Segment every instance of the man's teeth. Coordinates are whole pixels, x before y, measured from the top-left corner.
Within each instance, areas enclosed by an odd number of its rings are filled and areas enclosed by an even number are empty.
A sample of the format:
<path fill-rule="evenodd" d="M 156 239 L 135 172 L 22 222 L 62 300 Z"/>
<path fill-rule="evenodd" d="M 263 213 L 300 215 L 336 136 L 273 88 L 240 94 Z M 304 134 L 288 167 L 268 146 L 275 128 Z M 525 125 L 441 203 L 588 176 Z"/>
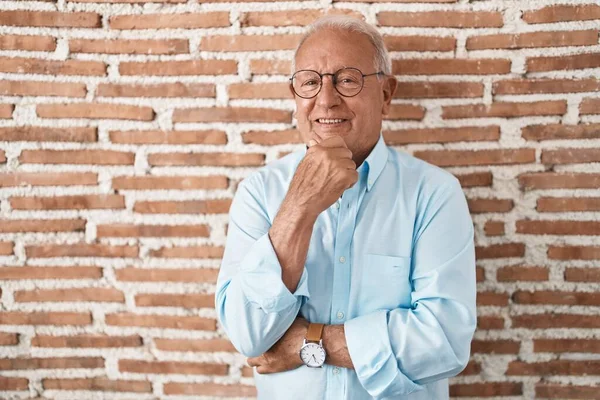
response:
<path fill-rule="evenodd" d="M 344 121 L 344 119 L 319 119 L 318 122 L 324 124 L 331 124 L 340 123 Z"/>

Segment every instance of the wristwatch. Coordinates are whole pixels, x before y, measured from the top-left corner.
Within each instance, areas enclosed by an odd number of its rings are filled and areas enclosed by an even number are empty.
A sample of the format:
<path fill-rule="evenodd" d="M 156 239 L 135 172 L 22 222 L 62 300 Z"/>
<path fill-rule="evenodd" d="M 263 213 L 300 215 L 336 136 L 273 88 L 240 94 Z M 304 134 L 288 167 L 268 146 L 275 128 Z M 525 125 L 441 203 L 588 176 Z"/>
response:
<path fill-rule="evenodd" d="M 324 324 L 316 324 L 310 323 L 304 341 L 299 353 L 301 359 L 306 366 L 314 368 L 321 367 L 325 363 L 326 353 L 324 348 L 322 345 L 322 335 Z"/>

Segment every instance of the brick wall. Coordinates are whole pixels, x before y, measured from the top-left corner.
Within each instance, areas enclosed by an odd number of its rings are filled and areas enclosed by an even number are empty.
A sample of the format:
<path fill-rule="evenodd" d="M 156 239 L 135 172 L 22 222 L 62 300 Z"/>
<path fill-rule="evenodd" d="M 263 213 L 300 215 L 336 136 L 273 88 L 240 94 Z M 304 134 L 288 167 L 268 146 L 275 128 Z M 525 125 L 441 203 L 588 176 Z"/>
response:
<path fill-rule="evenodd" d="M 237 2 L 182 0 L 3 1 L 0 11 L 0 398 L 174 398 L 178 395 L 235 397 L 255 395 L 250 372 L 216 323 L 213 302 L 214 285 L 226 235 L 227 214 L 237 183 L 254 169 L 302 146 L 292 121 L 293 104 L 286 87 L 292 50 L 305 24 L 329 11 L 359 16 L 379 26 L 386 39 L 400 83 L 393 110 L 383 127 L 387 143 L 447 169 L 461 178 L 476 225 L 479 327 L 473 343 L 472 361 L 462 375 L 452 380 L 451 393 L 456 397 L 599 399 L 600 385 L 600 274 L 599 263 L 600 159 L 600 5 L 594 0 L 485 0 L 357 1 Z"/>

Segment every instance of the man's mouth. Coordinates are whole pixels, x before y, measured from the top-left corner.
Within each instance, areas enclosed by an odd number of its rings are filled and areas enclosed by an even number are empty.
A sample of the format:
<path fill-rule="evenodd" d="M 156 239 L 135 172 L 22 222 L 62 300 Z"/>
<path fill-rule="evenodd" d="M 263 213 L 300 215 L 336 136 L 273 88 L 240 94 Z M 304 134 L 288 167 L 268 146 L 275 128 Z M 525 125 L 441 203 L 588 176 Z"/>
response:
<path fill-rule="evenodd" d="M 344 119 L 329 119 L 321 118 L 316 120 L 317 123 L 325 125 L 333 125 L 345 122 L 346 121 L 348 120 Z"/>

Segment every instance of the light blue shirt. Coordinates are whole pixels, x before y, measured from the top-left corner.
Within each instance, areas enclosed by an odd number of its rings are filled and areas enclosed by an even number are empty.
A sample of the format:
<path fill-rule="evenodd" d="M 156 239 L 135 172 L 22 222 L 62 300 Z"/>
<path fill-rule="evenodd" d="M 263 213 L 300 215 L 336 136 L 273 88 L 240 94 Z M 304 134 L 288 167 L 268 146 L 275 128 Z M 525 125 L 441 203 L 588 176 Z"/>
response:
<path fill-rule="evenodd" d="M 319 215 L 313 230 L 304 270 L 294 294 L 281 281 L 281 267 L 268 235 L 268 231 L 286 194 L 296 169 L 307 149 L 294 152 L 259 169 L 240 183 L 231 207 L 227 240 L 216 291 L 216 307 L 219 321 L 235 347 L 247 357 L 259 356 L 270 348 L 286 331 L 298 314 L 311 322 L 329 324 L 344 324 L 346 339 L 354 370 L 325 365 L 321 368 L 300 367 L 287 372 L 272 374 L 253 374 L 260 400 L 341 400 L 385 399 L 436 400 L 448 399 L 448 378 L 459 373 L 468 363 L 471 341 L 476 325 L 476 288 L 473 228 L 466 201 L 458 180 L 448 172 L 388 147 L 380 134 L 379 141 L 358 169 L 359 179 L 337 202 Z"/>

